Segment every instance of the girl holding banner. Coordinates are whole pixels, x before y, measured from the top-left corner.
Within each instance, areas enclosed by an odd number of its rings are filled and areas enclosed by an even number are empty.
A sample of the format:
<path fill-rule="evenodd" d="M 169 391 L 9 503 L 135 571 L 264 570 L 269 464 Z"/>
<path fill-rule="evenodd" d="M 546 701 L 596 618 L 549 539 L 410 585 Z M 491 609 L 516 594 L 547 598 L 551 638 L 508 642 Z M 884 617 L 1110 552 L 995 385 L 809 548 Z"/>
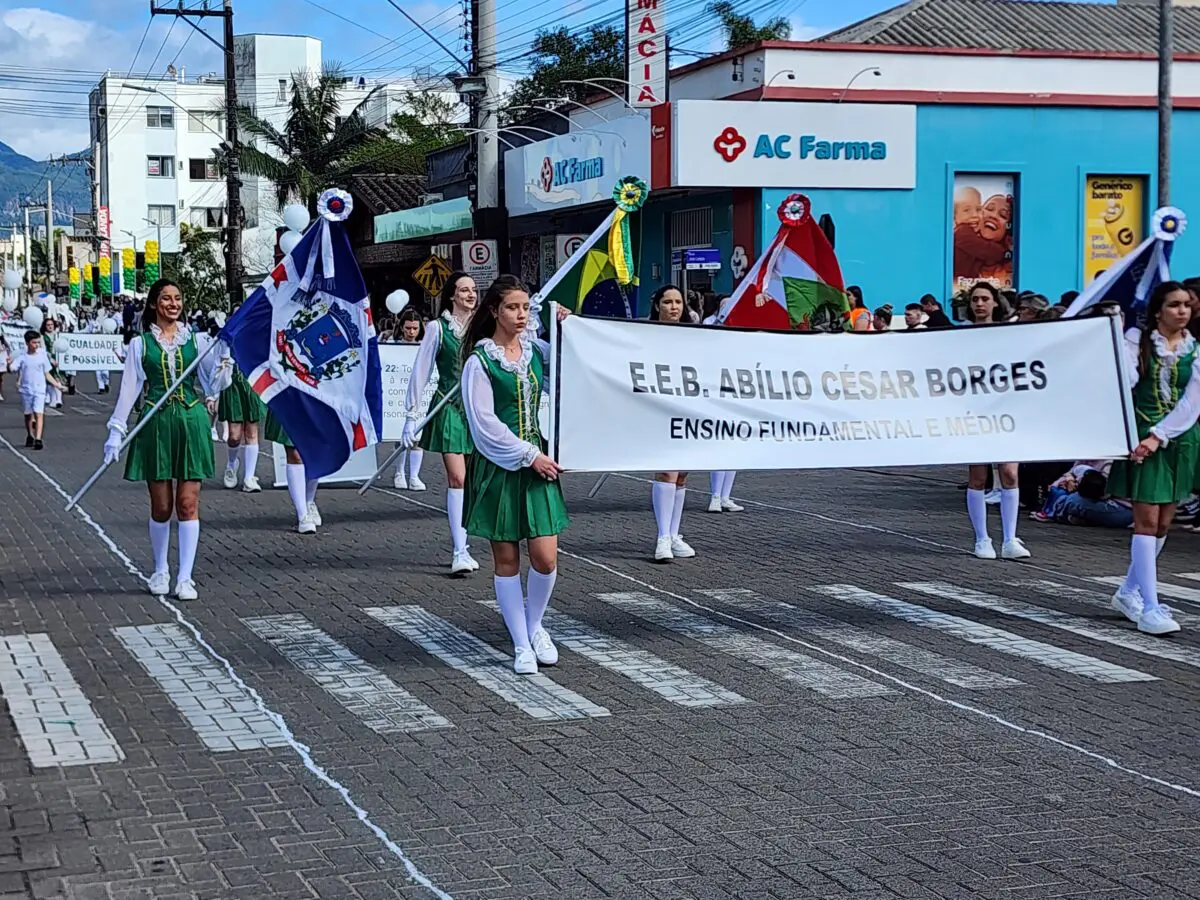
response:
<path fill-rule="evenodd" d="M 1028 558 L 1032 554 L 1016 536 L 1019 508 L 1018 463 L 1001 463 L 996 465 L 1000 481 L 1000 499 L 1003 540 L 1000 555 L 1003 559 L 1016 560 Z M 991 464 L 976 464 L 968 467 L 967 508 L 975 535 L 974 555 L 978 558 L 993 560 L 997 558 L 996 550 L 987 530 L 986 488 Z M 997 289 L 990 282 L 980 281 L 971 288 L 965 320 L 968 325 L 973 325 L 1005 321 L 1007 309 Z"/>
<path fill-rule="evenodd" d="M 463 339 L 462 394 L 465 415 L 475 447 L 467 465 L 465 519 L 468 533 L 491 541 L 497 604 L 514 644 L 514 670 L 519 674 L 537 674 L 538 665 L 556 665 L 559 653 L 542 624 L 556 580 L 557 537 L 569 524 L 558 476 L 561 468 L 545 454 L 538 416 L 550 346 L 529 333 L 530 301 L 524 286 L 513 276 L 503 275 L 488 290 Z M 525 540 L 529 558 L 527 590 L 522 589 L 520 574 L 520 542 Z M 559 307 L 560 320 L 568 310 Z"/>
<path fill-rule="evenodd" d="M 676 558 L 691 558 L 697 554 L 683 539 L 680 534 L 682 513 L 684 508 L 688 472 L 665 472 L 656 474 L 652 490 L 652 502 L 657 528 L 655 560 L 659 562 L 668 562 Z M 683 294 L 677 287 L 666 285 L 657 290 L 652 297 L 649 318 L 654 321 L 677 324 L 685 319 L 685 304 Z M 730 489 L 733 484 L 730 476 Z"/>
<path fill-rule="evenodd" d="M 104 450 L 106 464 L 116 460 L 127 429 L 127 419 L 142 394 L 150 405 L 159 401 L 183 370 L 203 355 L 193 377 L 182 383 L 129 445 L 124 480 L 147 482 L 151 511 L 149 530 L 155 566 L 148 585 L 151 595 L 166 596 L 170 586 L 168 555 L 172 511 L 178 516 L 179 570 L 174 594 L 181 600 L 196 600 L 198 591 L 192 578 L 200 531 L 198 511 L 201 482 L 215 473 L 209 414 L 215 410 L 222 380 L 228 380 L 228 370 L 220 365 L 217 353 L 203 354 L 208 337 L 194 335 L 183 319 L 184 301 L 178 285 L 164 278 L 151 286 L 142 319 L 141 332 L 128 345 L 122 382 Z"/>
<path fill-rule="evenodd" d="M 1154 289 L 1147 303 L 1145 330 L 1129 329 L 1126 334 L 1127 369 L 1133 386 L 1134 411 L 1140 442 L 1128 460 L 1114 461 L 1107 486 L 1112 495 L 1132 500 L 1134 531 L 1131 541 L 1131 562 L 1126 578 L 1116 592 L 1111 603 L 1143 632 L 1159 636 L 1181 630 L 1168 608 L 1157 601 L 1157 563 L 1178 503 L 1191 493 L 1195 480 L 1200 438 L 1195 425 L 1200 414 L 1200 377 L 1196 377 L 1197 341 L 1186 331 L 1191 315 L 1189 291 L 1182 284 L 1168 280 Z"/>
<path fill-rule="evenodd" d="M 472 319 L 478 300 L 475 282 L 471 276 L 459 271 L 451 274 L 442 288 L 439 309 L 439 318 L 429 323 L 413 366 L 406 397 L 406 418 L 401 443 L 410 450 L 418 444 L 415 426 L 420 416 L 421 399 L 435 368 L 438 376 L 437 389 L 432 402 L 436 403 L 456 388 L 460 380 L 462 339 Z M 463 575 L 479 569 L 479 564 L 471 557 L 467 543 L 467 532 L 463 527 L 464 493 L 467 456 L 473 452 L 472 438 L 463 411 L 461 397 L 456 396 L 439 410 L 424 427 L 419 443 L 420 449 L 442 454 L 447 478 L 447 513 L 453 548 L 451 575 Z"/>
<path fill-rule="evenodd" d="M 419 477 L 424 452 L 418 445 L 405 450 L 397 460 L 393 483 L 394 488 L 401 490 L 407 489 L 418 492 L 426 490 L 426 486 Z M 419 312 L 411 306 L 400 313 L 394 334 L 394 340 L 399 343 L 408 344 L 416 344 L 421 342 L 423 321 Z"/>

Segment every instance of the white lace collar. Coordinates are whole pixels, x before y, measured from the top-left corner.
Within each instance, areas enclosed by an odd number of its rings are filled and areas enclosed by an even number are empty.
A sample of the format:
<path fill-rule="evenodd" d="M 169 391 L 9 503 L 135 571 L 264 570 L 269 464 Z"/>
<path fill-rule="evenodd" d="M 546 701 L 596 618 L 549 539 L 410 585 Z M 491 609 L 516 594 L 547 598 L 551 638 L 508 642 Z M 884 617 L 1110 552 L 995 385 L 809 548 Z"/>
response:
<path fill-rule="evenodd" d="M 485 338 L 480 341 L 478 346 L 482 348 L 485 354 L 507 372 L 518 375 L 522 379 L 526 378 L 532 356 L 532 347 L 530 339 L 526 333 L 522 333 L 519 337 L 521 348 L 521 356 L 515 361 L 508 359 L 504 349 L 491 338 Z"/>
<path fill-rule="evenodd" d="M 452 310 L 445 310 L 442 314 L 441 318 L 448 324 L 455 337 L 460 340 L 465 333 L 467 327 L 467 323 L 460 320 L 452 314 Z"/>
<path fill-rule="evenodd" d="M 1180 360 L 1191 352 L 1197 343 L 1190 333 L 1185 331 L 1182 338 L 1176 348 L 1172 351 L 1168 346 L 1166 337 L 1156 328 L 1151 331 L 1151 339 L 1155 353 L 1161 362 L 1158 373 L 1158 386 L 1160 397 L 1164 402 L 1169 404 L 1175 402 L 1171 386 L 1174 379 L 1174 370 Z"/>
<path fill-rule="evenodd" d="M 150 326 L 151 333 L 160 346 L 166 351 L 175 351 L 185 345 L 191 336 L 191 328 L 182 321 L 177 321 L 174 337 L 169 340 L 165 340 L 163 330 L 155 323 Z"/>

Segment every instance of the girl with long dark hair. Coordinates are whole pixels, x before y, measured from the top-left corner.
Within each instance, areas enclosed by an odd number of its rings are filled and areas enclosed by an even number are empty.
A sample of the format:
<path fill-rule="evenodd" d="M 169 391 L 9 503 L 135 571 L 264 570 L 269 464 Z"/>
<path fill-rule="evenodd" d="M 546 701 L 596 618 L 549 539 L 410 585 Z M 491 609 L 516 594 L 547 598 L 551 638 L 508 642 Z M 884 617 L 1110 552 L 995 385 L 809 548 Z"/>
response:
<path fill-rule="evenodd" d="M 201 482 L 215 473 L 209 415 L 216 410 L 218 393 L 229 381 L 228 369 L 220 365 L 221 357 L 215 352 L 207 354 L 189 378 L 179 386 L 129 446 L 124 477 L 128 481 L 145 481 L 148 485 L 151 512 L 149 531 L 155 570 L 148 583 L 151 595 L 166 596 L 170 587 L 168 555 L 172 511 L 178 518 L 179 568 L 174 595 L 183 601 L 198 598 L 193 573 L 200 528 L 198 513 Z M 121 387 L 104 448 L 105 462 L 115 461 L 127 430 L 127 418 L 144 392 L 144 409 L 149 410 L 165 393 L 182 371 L 204 353 L 212 338 L 193 334 L 184 319 L 184 299 L 177 284 L 163 278 L 151 285 L 142 318 L 141 333 L 128 343 Z"/>
<path fill-rule="evenodd" d="M 407 489 L 418 492 L 426 490 L 426 486 L 419 476 L 424 451 L 417 445 L 403 451 L 397 459 L 393 483 L 394 488 L 401 490 Z M 409 306 L 400 313 L 393 334 L 393 342 L 405 344 L 419 344 L 422 338 L 423 322 L 421 314 L 414 308 Z"/>
<path fill-rule="evenodd" d="M 1200 412 L 1200 377 L 1195 369 L 1198 344 L 1187 329 L 1191 315 L 1189 291 L 1183 284 L 1172 281 L 1157 286 L 1148 300 L 1144 329 L 1130 328 L 1126 333 L 1127 369 L 1134 388 L 1133 397 L 1136 424 L 1140 441 L 1128 460 L 1115 461 L 1107 485 L 1112 496 L 1131 499 L 1134 519 L 1130 566 L 1125 579 L 1113 596 L 1112 606 L 1138 625 L 1140 631 L 1158 636 L 1181 630 L 1168 608 L 1157 601 L 1157 557 L 1164 545 L 1178 502 L 1190 495 L 1195 482 L 1200 436 L 1195 425 Z"/>
<path fill-rule="evenodd" d="M 546 455 L 538 417 L 550 347 L 530 333 L 530 300 L 523 284 L 513 276 L 503 275 L 489 287 L 462 340 L 463 407 L 475 447 L 467 466 L 465 518 L 467 533 L 490 541 L 494 563 L 494 581 L 497 603 L 514 645 L 514 670 L 520 674 L 536 674 L 539 665 L 554 665 L 558 659 L 557 649 L 542 624 L 556 580 L 557 537 L 569 524 L 558 476 L 561 468 Z M 520 542 L 525 540 L 529 559 L 526 591 L 520 577 Z"/>
<path fill-rule="evenodd" d="M 413 448 L 418 442 L 415 426 L 420 414 L 422 396 L 436 368 L 438 378 L 437 389 L 431 402 L 435 404 L 454 390 L 460 381 L 462 340 L 478 302 L 475 282 L 471 276 L 459 271 L 451 274 L 441 292 L 438 318 L 429 323 L 415 361 L 406 396 L 406 422 L 401 441 L 405 447 Z M 447 480 L 447 513 L 453 548 L 451 567 L 451 575 L 463 575 L 478 569 L 479 565 L 470 555 L 463 523 L 464 488 L 468 455 L 473 451 L 471 435 L 464 415 L 461 396 L 456 396 L 444 405 L 422 430 L 419 443 L 420 449 L 442 454 Z"/>

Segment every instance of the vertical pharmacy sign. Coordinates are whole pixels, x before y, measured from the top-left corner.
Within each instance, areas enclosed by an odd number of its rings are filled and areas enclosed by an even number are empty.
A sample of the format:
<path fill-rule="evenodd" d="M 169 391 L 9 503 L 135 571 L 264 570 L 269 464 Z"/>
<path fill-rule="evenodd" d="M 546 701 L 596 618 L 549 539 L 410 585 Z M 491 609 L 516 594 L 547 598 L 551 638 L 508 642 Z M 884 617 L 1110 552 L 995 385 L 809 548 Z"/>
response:
<path fill-rule="evenodd" d="M 668 61 L 665 15 L 666 0 L 627 0 L 626 28 L 628 101 L 632 107 L 649 108 L 667 101 Z"/>

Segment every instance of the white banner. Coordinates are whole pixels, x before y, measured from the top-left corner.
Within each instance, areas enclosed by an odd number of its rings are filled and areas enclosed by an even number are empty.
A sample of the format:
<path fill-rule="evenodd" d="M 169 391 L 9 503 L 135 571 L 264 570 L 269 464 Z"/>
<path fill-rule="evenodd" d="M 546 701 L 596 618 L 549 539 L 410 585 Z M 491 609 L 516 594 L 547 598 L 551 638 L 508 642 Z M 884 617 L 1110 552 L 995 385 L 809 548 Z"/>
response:
<path fill-rule="evenodd" d="M 55 336 L 54 346 L 57 365 L 65 372 L 78 372 L 123 369 L 124 365 L 119 355 L 123 342 L 122 336 L 118 334 L 113 335 L 63 332 Z"/>
<path fill-rule="evenodd" d="M 400 441 L 405 420 L 404 411 L 408 387 L 419 344 L 404 344 L 382 343 L 378 345 L 382 371 L 383 393 L 383 412 L 382 441 Z M 420 408 L 422 412 L 427 411 L 435 391 L 438 379 L 435 370 L 423 394 Z"/>
<path fill-rule="evenodd" d="M 557 349 L 559 396 L 552 454 L 564 468 L 586 471 L 681 471 L 899 466 L 1112 458 L 1129 453 L 1133 428 L 1120 352 L 1119 323 L 1107 317 L 1016 325 L 880 334 L 793 334 L 682 326 L 569 316 L 562 324 Z"/>
<path fill-rule="evenodd" d="M 10 320 L 0 325 L 6 342 L 9 348 L 10 360 L 14 364 L 19 357 L 25 355 L 25 346 L 24 335 L 29 329 L 27 325 L 22 322 L 14 322 Z M 0 371 L 3 371 L 4 360 L 0 357 Z"/>

